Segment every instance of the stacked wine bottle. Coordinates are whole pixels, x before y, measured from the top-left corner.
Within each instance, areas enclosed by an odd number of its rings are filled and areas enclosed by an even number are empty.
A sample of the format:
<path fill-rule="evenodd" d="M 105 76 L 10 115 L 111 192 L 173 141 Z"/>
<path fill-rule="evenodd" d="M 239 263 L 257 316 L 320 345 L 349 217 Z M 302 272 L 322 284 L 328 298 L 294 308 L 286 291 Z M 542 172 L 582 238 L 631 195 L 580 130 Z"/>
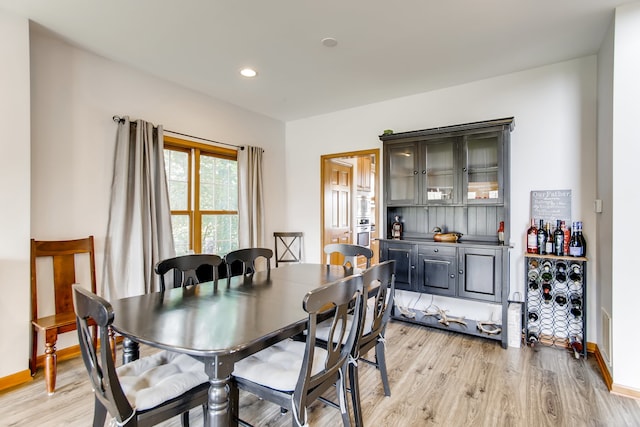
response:
<path fill-rule="evenodd" d="M 529 345 L 543 344 L 560 347 L 575 348 L 575 343 L 579 343 L 580 354 L 586 357 L 586 340 L 585 302 L 586 288 L 586 260 L 570 257 L 548 256 L 536 256 L 528 253 L 525 257 L 526 265 L 526 278 L 527 282 L 525 312 L 525 339 Z"/>

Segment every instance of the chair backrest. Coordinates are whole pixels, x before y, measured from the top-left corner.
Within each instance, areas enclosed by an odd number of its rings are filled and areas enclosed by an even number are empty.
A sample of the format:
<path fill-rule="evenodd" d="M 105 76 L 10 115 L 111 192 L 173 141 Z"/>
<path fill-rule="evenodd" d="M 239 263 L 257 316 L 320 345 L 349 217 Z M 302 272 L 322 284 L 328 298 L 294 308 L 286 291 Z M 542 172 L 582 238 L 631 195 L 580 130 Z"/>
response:
<path fill-rule="evenodd" d="M 32 320 L 36 320 L 40 316 L 38 309 L 38 296 L 37 259 L 46 257 L 52 260 L 52 278 L 47 278 L 46 283 L 53 283 L 52 297 L 55 307 L 55 314 L 74 313 L 72 291 L 72 284 L 78 283 L 76 273 L 84 273 L 88 275 L 89 287 L 95 294 L 96 288 L 95 254 L 93 236 L 81 239 L 61 241 L 44 241 L 31 239 L 31 286 Z M 79 262 L 84 256 L 87 260 L 83 270 L 80 264 L 76 270 L 76 254 Z M 45 282 L 44 278 L 39 282 Z"/>
<path fill-rule="evenodd" d="M 347 244 L 336 243 L 332 244 L 329 244 L 324 247 L 324 252 L 327 258 L 327 264 L 334 264 L 335 254 L 341 254 L 344 258 L 342 265 L 346 267 L 350 266 L 352 268 L 357 267 L 357 256 L 364 256 L 366 259 L 366 267 L 369 268 L 371 264 L 371 259 L 373 256 L 373 251 L 366 247 L 353 244 Z"/>
<path fill-rule="evenodd" d="M 305 414 L 305 408 L 335 383 L 341 367 L 345 365 L 353 349 L 362 326 L 362 316 L 364 300 L 363 295 L 363 281 L 361 275 L 353 275 L 308 292 L 303 301 L 303 308 L 309 314 L 304 358 L 297 384 L 293 394 L 293 404 L 302 422 L 301 426 L 306 423 Z M 316 344 L 316 334 L 318 322 L 325 321 L 326 314 L 330 314 L 331 325 L 328 343 L 336 342 L 345 344 L 326 345 L 326 358 L 321 365 L 323 369 L 312 375 L 314 354 L 317 349 Z M 347 321 L 352 309 L 353 318 L 359 321 Z"/>
<path fill-rule="evenodd" d="M 302 261 L 303 232 L 274 232 L 274 242 L 275 262 L 275 266 L 278 267 L 279 263 L 298 263 Z"/>
<path fill-rule="evenodd" d="M 100 342 L 104 344 L 109 342 L 109 327 L 112 323 L 114 318 L 113 310 L 109 302 L 78 285 L 73 285 L 73 298 L 80 349 L 85 366 L 88 372 L 95 397 L 121 425 L 134 414 L 134 410 L 124 394 L 117 375 L 111 350 L 109 345 L 101 345 L 97 349 L 89 328 L 91 318 L 98 327 L 98 334 Z"/>
<path fill-rule="evenodd" d="M 188 255 L 180 256 L 163 260 L 157 263 L 155 267 L 155 271 L 160 277 L 161 292 L 166 289 L 165 276 L 168 272 L 173 271 L 173 288 L 178 287 L 191 286 L 200 283 L 198 272 L 207 267 L 206 278 L 212 277 L 212 280 L 218 280 L 218 267 L 222 264 L 223 260 L 220 256 L 212 254 L 190 254 Z"/>
<path fill-rule="evenodd" d="M 248 248 L 244 249 L 241 249 L 230 252 L 225 256 L 225 260 L 227 268 L 227 278 L 232 277 L 232 265 L 237 262 L 242 262 L 242 274 L 246 275 L 254 273 L 256 270 L 256 260 L 259 258 L 265 258 L 267 270 L 270 271 L 270 261 L 273 256 L 273 251 L 268 248 Z"/>
<path fill-rule="evenodd" d="M 362 333 L 359 339 L 356 349 L 358 353 L 354 355 L 356 358 L 370 350 L 376 343 L 378 339 L 383 339 L 386 326 L 390 318 L 395 296 L 395 260 L 389 260 L 370 267 L 362 273 L 364 287 L 369 296 L 375 290 L 375 295 L 368 298 L 366 305 L 366 310 L 363 322 Z"/>

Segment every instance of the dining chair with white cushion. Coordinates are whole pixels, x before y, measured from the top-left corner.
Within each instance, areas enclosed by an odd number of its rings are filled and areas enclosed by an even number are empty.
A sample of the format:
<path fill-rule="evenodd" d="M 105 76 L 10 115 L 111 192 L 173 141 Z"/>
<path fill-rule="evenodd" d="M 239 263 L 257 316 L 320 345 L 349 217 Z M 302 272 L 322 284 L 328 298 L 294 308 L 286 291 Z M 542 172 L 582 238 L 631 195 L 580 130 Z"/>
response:
<path fill-rule="evenodd" d="M 101 344 L 109 342 L 109 328 L 114 319 L 114 313 L 109 302 L 78 285 L 73 285 L 73 299 L 79 340 L 82 357 L 89 376 L 94 395 L 94 412 L 93 427 L 104 426 L 107 413 L 111 415 L 113 425 L 124 426 L 151 426 L 181 414 L 183 425 L 188 425 L 188 410 L 198 406 L 206 407 L 208 399 L 209 381 L 203 363 L 184 354 L 162 351 L 116 368 L 111 350 L 108 345 L 95 346 L 90 330 L 90 319 L 96 323 Z"/>
<path fill-rule="evenodd" d="M 364 288 L 369 296 L 366 303 L 366 308 L 360 334 L 354 346 L 352 355 L 353 359 L 365 362 L 374 365 L 380 372 L 385 396 L 390 396 L 390 390 L 386 366 L 385 349 L 385 332 L 392 310 L 395 291 L 395 260 L 390 260 L 375 265 L 362 272 Z M 358 363 L 351 363 L 348 369 L 350 389 L 354 411 L 354 415 L 357 427 L 363 426 L 362 413 L 360 401 Z M 317 326 L 316 336 L 320 345 L 326 346 L 328 341 L 336 344 L 335 337 L 330 341 L 331 323 L 323 322 Z M 375 347 L 375 357 L 373 361 L 362 357 Z M 354 317 L 350 314 L 348 322 L 353 322 Z M 335 402 L 325 401 L 326 403 L 336 406 Z"/>
<path fill-rule="evenodd" d="M 293 419 L 293 425 L 304 426 L 308 423 L 307 410 L 308 406 L 328 390 L 335 386 L 339 399 L 344 426 L 350 426 L 350 418 L 346 396 L 346 370 L 362 322 L 346 322 L 352 309 L 354 318 L 361 318 L 364 300 L 362 276 L 354 275 L 337 281 L 309 292 L 303 299 L 303 308 L 308 314 L 308 331 L 305 342 L 288 339 L 275 344 L 236 363 L 233 375 L 234 381 L 238 388 L 254 394 L 283 408 L 290 409 Z M 328 315 L 332 326 L 329 337 L 345 344 L 322 347 L 316 346 L 316 329 L 319 321 Z M 244 425 L 250 425 L 243 421 L 237 420 Z"/>

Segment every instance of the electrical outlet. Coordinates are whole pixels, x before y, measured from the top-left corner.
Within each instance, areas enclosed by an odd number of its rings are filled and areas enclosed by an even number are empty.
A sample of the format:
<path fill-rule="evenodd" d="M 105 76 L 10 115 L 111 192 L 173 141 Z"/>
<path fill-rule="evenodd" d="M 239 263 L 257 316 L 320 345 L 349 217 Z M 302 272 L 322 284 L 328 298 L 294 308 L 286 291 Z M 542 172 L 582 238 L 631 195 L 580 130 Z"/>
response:
<path fill-rule="evenodd" d="M 594 212 L 597 213 L 602 213 L 602 200 L 598 199 L 597 198 L 594 202 Z"/>

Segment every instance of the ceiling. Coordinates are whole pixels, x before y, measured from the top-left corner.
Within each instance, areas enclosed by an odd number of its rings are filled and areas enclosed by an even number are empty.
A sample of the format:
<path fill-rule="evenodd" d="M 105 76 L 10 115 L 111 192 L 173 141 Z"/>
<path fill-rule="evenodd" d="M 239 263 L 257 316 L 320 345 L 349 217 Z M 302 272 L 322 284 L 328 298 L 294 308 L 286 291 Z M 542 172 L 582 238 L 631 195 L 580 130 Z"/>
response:
<path fill-rule="evenodd" d="M 283 121 L 299 119 L 514 72 L 596 53 L 612 20 L 615 7 L 630 1 L 614 0 L 442 0 L 329 0 L 319 1 L 289 0 L 109 0 L 0 0 L 0 8 L 29 18 L 40 26 L 76 46 L 238 106 Z M 258 76 L 252 79 L 241 77 L 238 70 L 246 66 L 257 68 Z M 327 37 L 336 38 L 338 45 L 326 48 L 320 41 Z"/>

